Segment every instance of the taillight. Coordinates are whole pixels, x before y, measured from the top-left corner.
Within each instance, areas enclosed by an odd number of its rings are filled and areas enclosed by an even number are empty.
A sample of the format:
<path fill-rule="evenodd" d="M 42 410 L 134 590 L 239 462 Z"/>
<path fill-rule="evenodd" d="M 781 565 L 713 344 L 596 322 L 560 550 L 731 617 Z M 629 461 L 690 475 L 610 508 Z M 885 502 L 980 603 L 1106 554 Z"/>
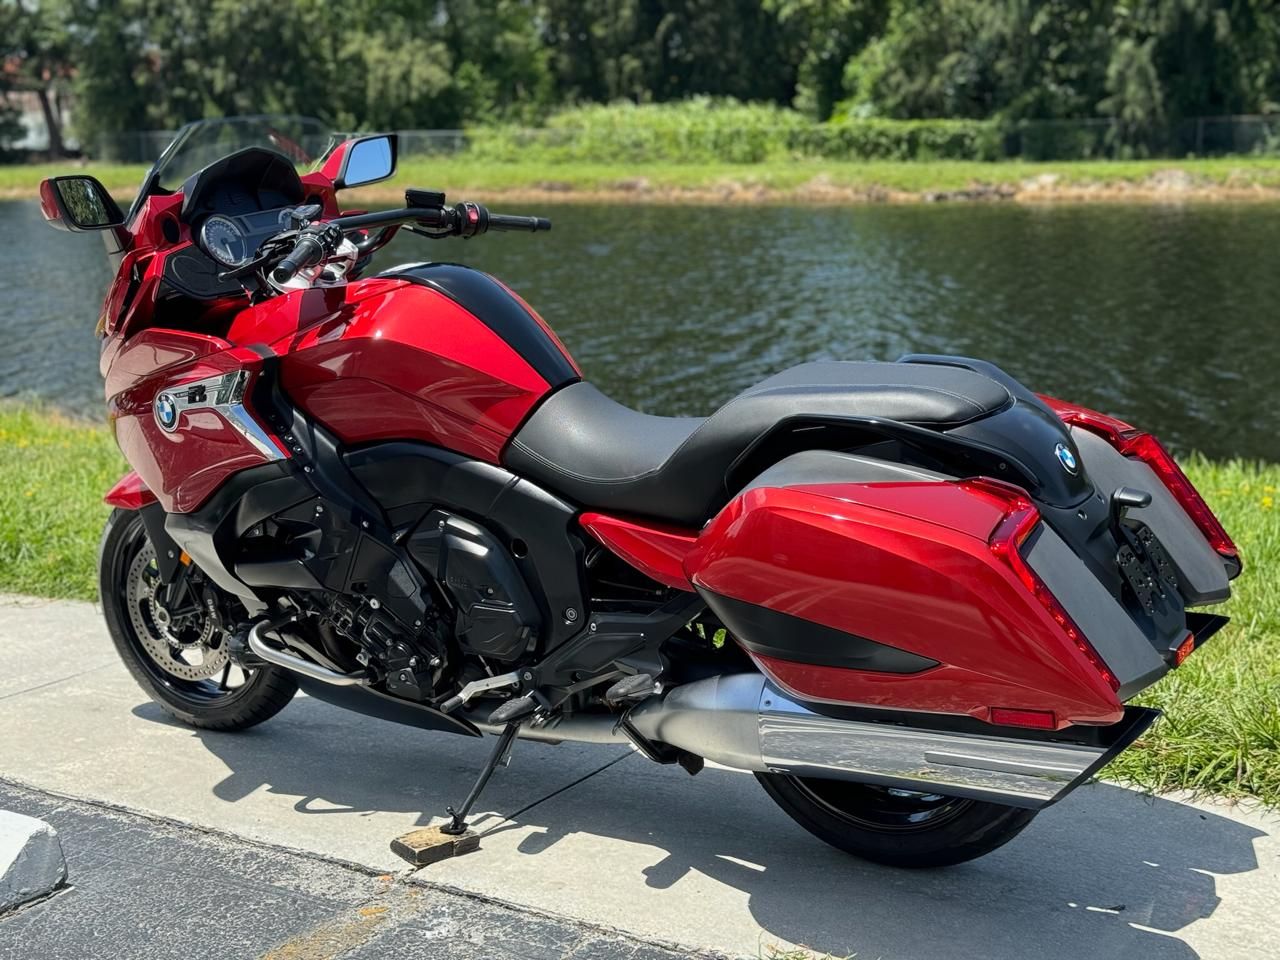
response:
<path fill-rule="evenodd" d="M 1114 692 L 1120 690 L 1120 682 L 1110 670 L 1089 641 L 1048 587 L 1026 562 L 1020 551 L 1021 546 L 1040 523 L 1041 517 L 1036 507 L 1021 489 L 1006 483 L 985 478 L 961 481 L 961 486 L 973 493 L 999 500 L 1004 506 L 1004 515 L 988 539 L 991 552 L 1004 563 L 1043 607 Z"/>
<path fill-rule="evenodd" d="M 1086 429 L 1102 437 L 1121 454 L 1144 462 L 1154 473 L 1195 524 L 1216 552 L 1239 563 L 1239 551 L 1225 529 L 1173 458 L 1154 436 L 1143 432 L 1118 419 L 1046 396 L 1040 398 L 1067 424 Z"/>

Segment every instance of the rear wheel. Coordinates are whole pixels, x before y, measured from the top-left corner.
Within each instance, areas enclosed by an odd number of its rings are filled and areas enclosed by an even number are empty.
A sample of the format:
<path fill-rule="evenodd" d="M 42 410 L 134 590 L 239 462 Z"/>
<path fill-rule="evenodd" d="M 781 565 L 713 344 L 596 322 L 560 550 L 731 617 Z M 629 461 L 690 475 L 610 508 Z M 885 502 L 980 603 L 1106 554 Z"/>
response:
<path fill-rule="evenodd" d="M 99 587 L 106 623 L 116 649 L 135 680 L 162 709 L 186 723 L 201 728 L 227 731 L 246 729 L 275 715 L 292 699 L 298 687 L 290 673 L 268 664 L 245 670 L 230 659 L 228 645 L 241 608 L 196 571 L 190 572 L 176 598 L 168 596 L 160 577 L 155 554 L 138 511 L 115 510 L 110 516 L 103 536 L 99 558 Z"/>
<path fill-rule="evenodd" d="M 918 868 L 947 866 L 977 858 L 1007 843 L 1031 822 L 1036 811 L 962 798 L 842 781 L 795 777 L 781 774 L 757 773 L 757 778 L 777 804 L 802 827 L 831 845 L 859 857 L 892 866 Z"/>

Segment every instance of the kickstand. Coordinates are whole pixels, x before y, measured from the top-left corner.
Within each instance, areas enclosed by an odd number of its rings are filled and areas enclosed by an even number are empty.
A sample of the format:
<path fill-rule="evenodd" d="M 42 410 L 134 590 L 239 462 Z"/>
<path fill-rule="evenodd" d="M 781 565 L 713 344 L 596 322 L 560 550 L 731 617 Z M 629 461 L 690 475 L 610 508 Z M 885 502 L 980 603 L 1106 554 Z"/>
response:
<path fill-rule="evenodd" d="M 460 809 L 456 811 L 451 805 L 445 809 L 451 817 L 451 822 L 438 828 L 441 833 L 452 836 L 460 836 L 467 831 L 466 818 L 496 769 L 508 755 L 521 725 L 521 721 L 515 721 L 507 724 L 500 735 L 488 761 L 475 782 Z"/>

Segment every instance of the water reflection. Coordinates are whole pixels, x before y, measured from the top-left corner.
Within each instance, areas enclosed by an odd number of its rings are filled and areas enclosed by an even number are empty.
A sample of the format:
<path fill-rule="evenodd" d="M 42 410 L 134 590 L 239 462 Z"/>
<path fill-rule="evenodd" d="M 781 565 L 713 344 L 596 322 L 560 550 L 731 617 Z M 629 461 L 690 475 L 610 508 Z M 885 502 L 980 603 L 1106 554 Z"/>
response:
<path fill-rule="evenodd" d="M 384 261 L 446 259 L 475 264 L 503 276 L 553 323 L 590 378 L 615 397 L 649 411 L 674 414 L 706 412 L 734 392 L 789 364 L 820 358 L 892 359 L 909 350 L 989 357 L 1038 390 L 1083 402 L 1148 426 L 1178 448 L 1280 460 L 1280 406 L 1270 397 L 1280 385 L 1280 346 L 1271 314 L 1280 289 L 1273 263 L 1280 245 L 1280 206 L 1258 205 L 1170 207 L 1089 206 L 1040 208 L 1005 205 L 828 208 L 558 205 L 536 211 L 552 216 L 556 229 L 544 236 L 503 235 L 445 245 L 405 236 L 384 253 Z M 0 281 L 6 309 L 0 317 L 0 395 L 33 390 L 70 409 L 93 412 L 100 401 L 92 327 L 108 271 L 97 239 L 46 230 L 33 203 L 0 203 L 0 225 L 10 238 L 10 270 Z"/>

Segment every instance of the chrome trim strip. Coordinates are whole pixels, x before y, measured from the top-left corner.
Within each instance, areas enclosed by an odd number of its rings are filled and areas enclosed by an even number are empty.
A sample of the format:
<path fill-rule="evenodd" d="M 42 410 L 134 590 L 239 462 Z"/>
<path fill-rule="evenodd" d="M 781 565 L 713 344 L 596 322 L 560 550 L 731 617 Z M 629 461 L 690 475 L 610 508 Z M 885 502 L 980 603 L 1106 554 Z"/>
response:
<path fill-rule="evenodd" d="M 159 392 L 153 404 L 156 420 L 163 431 L 171 433 L 179 430 L 183 412 L 193 410 L 211 410 L 219 414 L 261 454 L 269 460 L 281 460 L 286 456 L 272 441 L 268 433 L 253 417 L 243 403 L 249 376 L 247 370 L 238 370 L 185 384 Z M 166 424 L 159 411 L 165 404 L 171 404 L 174 409 L 173 424 Z"/>
<path fill-rule="evenodd" d="M 251 445 L 269 460 L 281 460 L 285 456 L 272 441 L 267 433 L 253 418 L 246 408 L 240 402 L 222 407 L 214 407 L 218 412 L 222 413 L 230 425 L 239 431 Z"/>

